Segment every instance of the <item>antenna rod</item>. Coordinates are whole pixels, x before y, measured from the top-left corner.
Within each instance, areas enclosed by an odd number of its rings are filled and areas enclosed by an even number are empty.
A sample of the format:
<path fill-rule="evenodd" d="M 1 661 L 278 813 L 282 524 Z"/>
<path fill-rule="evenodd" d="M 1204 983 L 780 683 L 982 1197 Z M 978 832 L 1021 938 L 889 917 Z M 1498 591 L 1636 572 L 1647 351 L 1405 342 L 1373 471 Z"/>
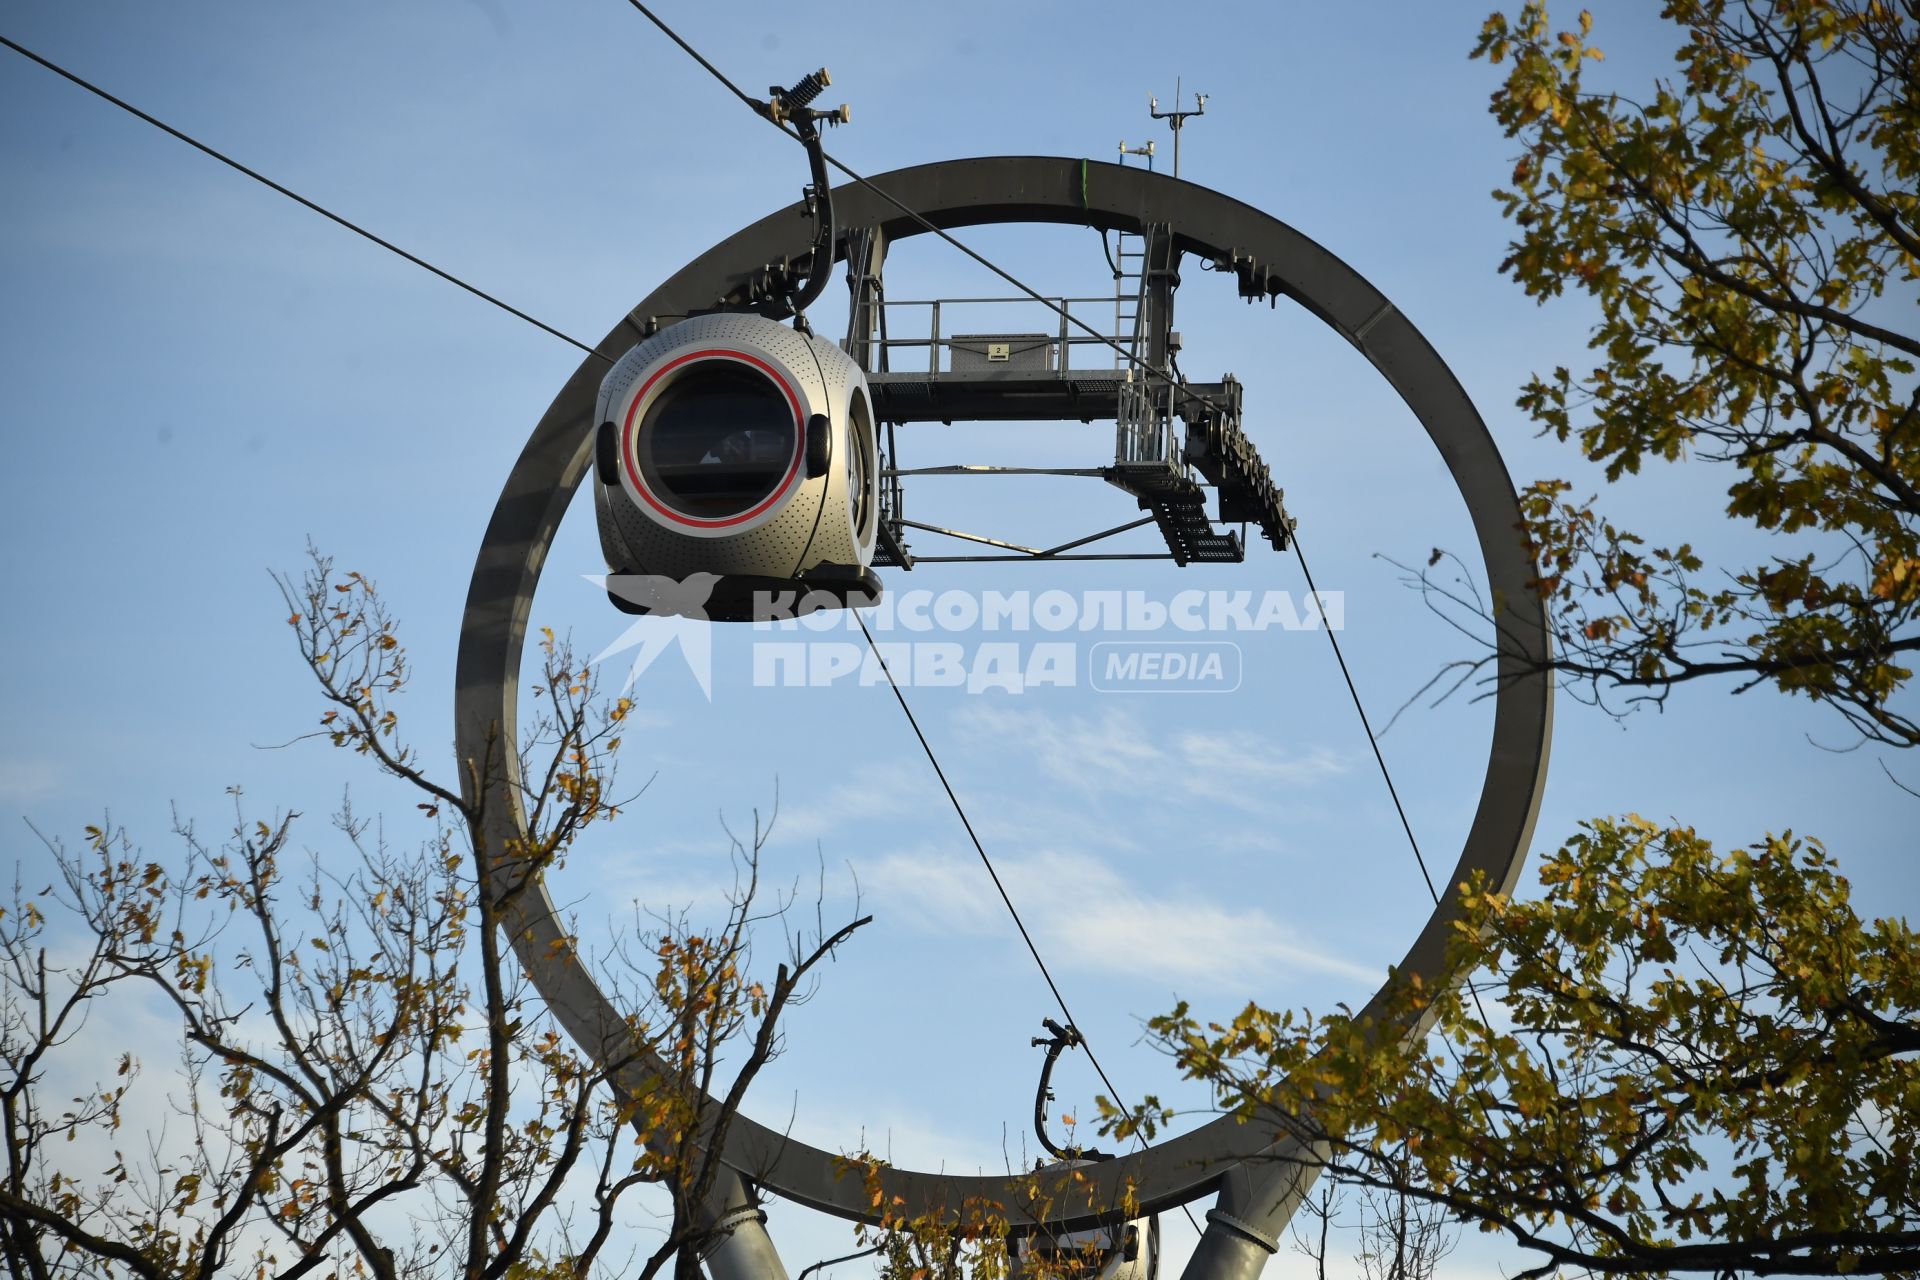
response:
<path fill-rule="evenodd" d="M 1180 177 L 1181 134 L 1187 118 L 1204 115 L 1207 94 L 1195 94 L 1196 106 L 1190 111 L 1179 109 L 1183 95 L 1181 78 L 1176 78 L 1176 96 L 1173 110 L 1163 112 L 1158 109 L 1157 97 L 1150 94 L 1150 117 L 1167 120 L 1173 132 L 1174 146 L 1173 176 Z"/>

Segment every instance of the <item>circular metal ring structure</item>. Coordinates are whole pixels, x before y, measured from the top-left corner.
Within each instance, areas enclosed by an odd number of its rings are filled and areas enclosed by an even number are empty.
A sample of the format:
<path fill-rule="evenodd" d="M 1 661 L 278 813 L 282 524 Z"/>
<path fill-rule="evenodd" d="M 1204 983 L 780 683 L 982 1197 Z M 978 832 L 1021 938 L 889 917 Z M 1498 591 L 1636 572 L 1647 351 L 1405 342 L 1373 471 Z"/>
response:
<path fill-rule="evenodd" d="M 1480 872 L 1502 892 L 1512 889 L 1524 861 L 1544 784 L 1551 724 L 1551 681 L 1542 671 L 1550 638 L 1513 484 L 1481 416 L 1437 353 L 1380 292 L 1333 254 L 1280 220 L 1217 192 L 1150 171 L 1070 158 L 998 157 L 947 161 L 898 170 L 833 191 L 837 222 L 847 232 L 876 227 L 890 244 L 926 231 L 907 208 L 941 228 L 1012 222 L 1074 224 L 1135 233 L 1163 224 L 1183 251 L 1220 260 L 1236 252 L 1260 263 L 1278 289 L 1351 342 L 1398 392 L 1436 445 L 1467 505 L 1496 606 L 1499 646 L 1493 739 L 1476 812 L 1449 886 Z M 458 651 L 455 740 L 464 777 L 485 780 L 488 847 L 504 850 L 525 838 L 514 752 L 521 663 L 530 609 L 553 536 L 591 461 L 596 393 L 606 368 L 656 325 L 705 309 L 746 283 L 757 265 L 805 253 L 804 221 L 791 206 L 769 215 L 708 250 L 645 298 L 576 369 L 531 434 L 493 512 L 471 581 Z M 1066 1174 L 954 1175 L 887 1168 L 877 1173 L 887 1203 L 957 1217 L 968 1202 L 1006 1205 L 1016 1230 L 1038 1175 L 1050 1224 L 1071 1227 L 1106 1220 L 1129 1191 L 1139 1213 L 1167 1209 L 1205 1195 L 1251 1158 L 1283 1154 L 1251 1127 L 1224 1117 L 1153 1147 Z M 583 1051 L 602 1061 L 627 1057 L 624 1020 L 586 970 L 544 886 L 534 886 L 507 926 L 516 953 L 555 1016 Z M 777 1196 L 850 1219 L 873 1219 L 871 1191 L 843 1159 L 738 1115 L 721 1153 L 727 1166 Z M 1460 979 L 1443 971 L 1446 946 L 1459 912 L 1450 894 L 1434 910 L 1398 968 L 1431 986 Z M 1361 1012 L 1377 1017 L 1389 994 L 1383 987 Z"/>

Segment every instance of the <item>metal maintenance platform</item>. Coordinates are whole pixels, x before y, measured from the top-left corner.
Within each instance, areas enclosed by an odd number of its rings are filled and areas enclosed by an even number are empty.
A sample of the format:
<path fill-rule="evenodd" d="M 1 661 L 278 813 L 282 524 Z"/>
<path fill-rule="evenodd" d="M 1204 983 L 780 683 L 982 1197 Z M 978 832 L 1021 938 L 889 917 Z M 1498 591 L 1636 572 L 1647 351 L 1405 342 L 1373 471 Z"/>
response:
<path fill-rule="evenodd" d="M 1180 254 L 1162 227 L 1140 236 L 1123 235 L 1109 261 L 1116 292 L 1098 297 L 983 297 L 911 300 L 886 299 L 881 279 L 886 244 L 875 232 L 860 233 L 849 247 L 849 279 L 853 300 L 845 348 L 865 369 L 876 418 L 886 425 L 878 565 L 910 569 L 917 562 L 1160 557 L 1181 564 L 1241 562 L 1251 529 L 1281 550 L 1293 527 L 1280 490 L 1242 427 L 1243 387 L 1231 374 L 1215 382 L 1189 382 L 1176 367 L 1181 338 L 1171 325 Z M 917 475 L 1038 474 L 1097 476 L 1129 494 L 1147 516 L 1055 547 L 1037 548 L 912 520 L 905 515 L 902 479 Z M 906 469 L 899 465 L 892 428 L 914 422 L 1114 422 L 1114 462 L 1109 466 L 1078 468 L 1014 468 L 980 465 Z M 1093 543 L 1150 523 L 1162 534 L 1167 551 L 1154 555 L 1085 551 Z M 927 532 L 991 549 L 962 555 L 914 555 L 907 545 L 908 530 Z M 1003 325 L 1008 315 L 1041 322 L 1025 331 L 983 330 L 974 318 Z"/>

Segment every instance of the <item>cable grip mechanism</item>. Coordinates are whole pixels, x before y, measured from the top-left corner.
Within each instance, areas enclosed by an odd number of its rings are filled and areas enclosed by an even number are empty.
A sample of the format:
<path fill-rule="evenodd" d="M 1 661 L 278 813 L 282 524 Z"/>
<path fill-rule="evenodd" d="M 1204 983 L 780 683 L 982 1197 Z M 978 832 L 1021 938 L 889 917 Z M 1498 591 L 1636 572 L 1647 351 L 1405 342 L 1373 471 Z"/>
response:
<path fill-rule="evenodd" d="M 815 232 L 803 283 L 797 270 L 785 269 L 772 290 L 793 313 L 796 329 L 811 332 L 803 312 L 824 290 L 830 276 L 836 232 L 827 167 L 818 126 L 822 121 L 831 127 L 850 122 L 850 108 L 844 103 L 834 110 L 817 110 L 810 105 L 831 82 L 829 71 L 824 67 L 801 78 L 790 88 L 770 85 L 768 101 L 753 103 L 758 112 L 777 125 L 791 129 L 808 152 L 811 183 L 803 189 L 802 213 L 814 220 Z"/>
<path fill-rule="evenodd" d="M 1030 1043 L 1035 1047 L 1045 1047 L 1047 1051 L 1041 1073 L 1035 1100 L 1033 1120 L 1036 1134 L 1042 1146 L 1058 1160 L 1099 1161 L 1112 1158 L 1108 1154 L 1093 1149 L 1063 1148 L 1055 1144 L 1046 1131 L 1046 1104 L 1055 1098 L 1050 1086 L 1051 1075 L 1060 1056 L 1066 1049 L 1081 1047 L 1086 1043 L 1078 1028 L 1070 1024 L 1064 1026 L 1050 1018 L 1042 1018 L 1043 1025 L 1050 1034 L 1044 1037 L 1034 1037 Z"/>
<path fill-rule="evenodd" d="M 828 69 L 823 67 L 799 80 L 790 89 L 775 85 L 769 87 L 769 101 L 754 103 L 755 107 L 762 115 L 778 124 L 809 125 L 823 121 L 830 126 L 850 123 L 850 107 L 844 103 L 837 108 L 823 111 L 813 109 L 809 106 L 832 81 Z"/>

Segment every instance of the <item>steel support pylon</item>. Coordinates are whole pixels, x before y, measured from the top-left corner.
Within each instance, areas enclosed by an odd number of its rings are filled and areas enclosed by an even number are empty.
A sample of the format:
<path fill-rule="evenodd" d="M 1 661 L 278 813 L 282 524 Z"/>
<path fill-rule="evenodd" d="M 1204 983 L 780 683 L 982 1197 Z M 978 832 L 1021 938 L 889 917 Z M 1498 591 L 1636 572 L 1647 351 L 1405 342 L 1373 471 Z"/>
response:
<path fill-rule="evenodd" d="M 1206 1215 L 1207 1226 L 1182 1275 L 1182 1280 L 1259 1280 L 1269 1259 L 1278 1251 L 1282 1234 L 1315 1181 L 1327 1153 L 1325 1146 L 1283 1143 L 1268 1160 L 1255 1159 L 1235 1166 L 1223 1179 L 1213 1208 Z"/>
<path fill-rule="evenodd" d="M 788 1275 L 765 1227 L 765 1214 L 744 1180 L 734 1170 L 722 1168 L 717 1176 L 711 1204 L 711 1224 L 722 1232 L 703 1254 L 701 1260 L 711 1280 L 788 1280 Z"/>

